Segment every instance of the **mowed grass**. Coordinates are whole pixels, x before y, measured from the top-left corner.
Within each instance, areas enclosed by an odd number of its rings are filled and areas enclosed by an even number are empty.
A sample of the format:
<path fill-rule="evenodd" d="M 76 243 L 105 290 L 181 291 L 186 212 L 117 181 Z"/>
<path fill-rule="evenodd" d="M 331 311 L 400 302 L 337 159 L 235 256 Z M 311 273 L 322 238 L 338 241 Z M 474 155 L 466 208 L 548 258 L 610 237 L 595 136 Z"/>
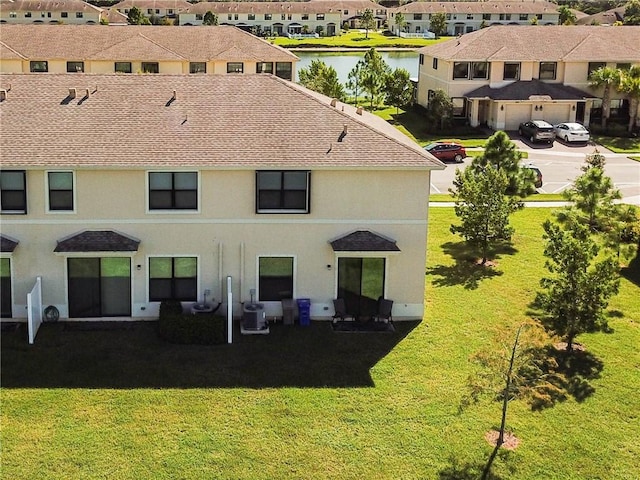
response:
<path fill-rule="evenodd" d="M 295 49 L 296 48 L 369 48 L 373 47 L 378 48 L 419 48 L 448 40 L 452 37 L 442 37 L 438 39 L 403 38 L 392 35 L 374 31 L 369 31 L 367 36 L 364 30 L 351 30 L 338 36 L 331 36 L 315 38 L 289 38 L 285 36 L 273 37 L 268 40 L 275 44 L 282 47 Z"/>
<path fill-rule="evenodd" d="M 137 325 L 125 330 L 86 331 L 64 328 L 62 324 L 44 324 L 34 346 L 27 346 L 23 331 L 2 333 L 2 477 L 11 479 L 60 478 L 171 479 L 231 478 L 238 479 L 468 479 L 481 468 L 491 452 L 483 434 L 500 423 L 500 404 L 488 400 L 459 411 L 469 375 L 475 371 L 469 355 L 489 345 L 502 332 L 512 332 L 528 317 L 527 310 L 544 272 L 540 223 L 550 215 L 550 209 L 528 208 L 513 217 L 516 233 L 512 252 L 496 254 L 496 268 L 479 270 L 463 258 L 465 249 L 448 230 L 455 217 L 451 208 L 430 209 L 425 319 L 420 322 L 396 322 L 396 334 L 334 334 L 327 323 L 313 322 L 310 328 L 275 326 L 269 336 L 240 337 L 233 346 L 172 346 L 159 341 L 152 325 Z M 625 270 L 620 293 L 612 302 L 611 333 L 583 335 L 577 339 L 603 364 L 599 374 L 587 379 L 584 400 L 569 399 L 537 413 L 521 400 L 511 402 L 507 425 L 522 442 L 517 450 L 499 456 L 494 465 L 495 479 L 636 479 L 640 445 L 638 426 L 640 378 L 640 267 Z"/>

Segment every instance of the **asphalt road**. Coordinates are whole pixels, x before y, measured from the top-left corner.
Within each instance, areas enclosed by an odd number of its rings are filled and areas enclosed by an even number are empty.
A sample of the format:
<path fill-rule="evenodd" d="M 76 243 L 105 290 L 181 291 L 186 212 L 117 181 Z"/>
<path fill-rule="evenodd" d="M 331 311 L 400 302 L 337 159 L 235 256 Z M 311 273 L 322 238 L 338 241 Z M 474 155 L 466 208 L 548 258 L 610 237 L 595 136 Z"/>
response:
<path fill-rule="evenodd" d="M 528 158 L 523 161 L 536 165 L 543 173 L 543 186 L 537 190 L 541 193 L 558 193 L 571 186 L 574 179 L 582 173 L 581 168 L 584 164 L 586 154 L 592 153 L 596 147 L 606 158 L 605 170 L 607 175 L 611 177 L 626 202 L 640 205 L 640 162 L 632 160 L 623 154 L 616 154 L 600 146 L 579 144 L 567 145 L 557 139 L 551 147 L 547 144 L 533 144 L 522 140 L 515 132 L 511 138 L 519 149 L 528 153 Z M 467 157 L 462 164 L 448 163 L 445 170 L 432 172 L 431 193 L 448 193 L 448 189 L 452 187 L 456 168 L 462 168 L 471 163 L 472 158 Z"/>

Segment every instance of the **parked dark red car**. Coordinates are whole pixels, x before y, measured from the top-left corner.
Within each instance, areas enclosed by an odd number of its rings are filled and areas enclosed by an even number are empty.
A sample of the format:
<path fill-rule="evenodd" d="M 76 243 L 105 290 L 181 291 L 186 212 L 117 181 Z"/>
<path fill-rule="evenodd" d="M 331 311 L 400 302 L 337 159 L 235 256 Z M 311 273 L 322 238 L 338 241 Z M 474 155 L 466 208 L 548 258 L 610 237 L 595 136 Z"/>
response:
<path fill-rule="evenodd" d="M 424 149 L 443 162 L 452 162 L 460 163 L 467 157 L 465 149 L 462 145 L 451 142 L 434 142 L 424 147 Z"/>

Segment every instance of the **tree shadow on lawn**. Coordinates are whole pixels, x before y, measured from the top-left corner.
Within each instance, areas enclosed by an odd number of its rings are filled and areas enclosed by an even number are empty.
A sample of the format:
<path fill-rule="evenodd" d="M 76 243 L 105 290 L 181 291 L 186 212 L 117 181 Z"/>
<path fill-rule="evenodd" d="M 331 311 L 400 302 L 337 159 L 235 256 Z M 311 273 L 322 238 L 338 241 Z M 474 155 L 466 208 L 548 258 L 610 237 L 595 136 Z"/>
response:
<path fill-rule="evenodd" d="M 443 252 L 452 257 L 456 262 L 452 265 L 439 265 L 427 269 L 426 274 L 438 277 L 432 282 L 436 286 L 449 286 L 462 285 L 465 289 L 472 290 L 477 289 L 481 281 L 485 279 L 503 275 L 503 271 L 497 270 L 495 266 L 483 265 L 478 264 L 478 257 L 474 249 L 470 248 L 466 242 L 448 242 L 442 245 Z M 502 243 L 494 246 L 488 253 L 488 257 L 493 263 L 497 260 L 504 254 L 512 255 L 518 252 L 510 243 Z"/>
<path fill-rule="evenodd" d="M 640 247 L 639 245 L 637 254 L 627 267 L 624 267 L 620 269 L 621 276 L 638 286 L 640 286 Z"/>
<path fill-rule="evenodd" d="M 157 322 L 68 322 L 46 323 L 41 326 L 34 345 L 27 344 L 26 323 L 2 333 L 0 374 L 3 388 L 231 388 L 328 387 L 374 387 L 370 370 L 420 324 L 420 320 L 394 322 L 395 333 L 335 333 L 327 321 L 311 322 L 310 327 L 271 325 L 269 335 L 240 335 L 238 324 L 234 326 L 234 343 L 210 346 L 169 344 L 159 337 Z"/>

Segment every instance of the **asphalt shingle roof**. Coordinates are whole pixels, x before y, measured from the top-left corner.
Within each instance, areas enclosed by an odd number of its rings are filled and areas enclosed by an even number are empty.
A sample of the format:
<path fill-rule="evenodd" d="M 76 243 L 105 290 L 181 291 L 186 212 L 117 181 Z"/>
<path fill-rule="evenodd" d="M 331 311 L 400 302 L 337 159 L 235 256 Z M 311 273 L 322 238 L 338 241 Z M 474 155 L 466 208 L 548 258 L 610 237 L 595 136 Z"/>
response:
<path fill-rule="evenodd" d="M 548 96 L 553 100 L 581 100 L 587 98 L 594 98 L 594 96 L 573 87 L 555 83 L 547 83 L 535 79 L 530 81 L 517 81 L 500 88 L 491 88 L 488 84 L 465 94 L 466 98 L 490 98 L 496 100 L 526 100 L 535 95 Z"/>
<path fill-rule="evenodd" d="M 419 49 L 420 53 L 447 60 L 464 61 L 562 61 L 566 62 L 601 61 L 640 63 L 640 26 L 622 26 L 618 27 L 596 26 L 528 26 L 524 25 L 515 27 L 493 26 L 462 35 L 461 37 Z"/>
<path fill-rule="evenodd" d="M 188 59 L 230 61 L 239 61 L 259 58 L 263 61 L 295 62 L 299 59 L 289 51 L 232 26 L 154 26 L 116 25 L 107 27 L 92 25 L 29 25 L 3 24 L 0 33 L 0 44 L 27 59 L 40 60 L 52 59 L 83 60 L 107 60 L 122 61 L 150 59 L 155 61 Z M 231 47 L 235 47 L 237 51 L 246 52 L 246 58 L 229 58 L 225 52 Z M 0 52 L 4 56 L 4 47 Z"/>
<path fill-rule="evenodd" d="M 0 252 L 5 253 L 9 253 L 14 251 L 17 246 L 19 242 L 8 237 L 0 234 Z"/>
<path fill-rule="evenodd" d="M 329 242 L 334 251 L 395 251 L 399 252 L 400 250 L 397 246 L 395 241 L 382 236 L 376 233 L 366 230 L 359 230 Z"/>
<path fill-rule="evenodd" d="M 3 167 L 36 168 L 48 167 L 99 168 L 135 168 L 180 167 L 246 169 L 266 168 L 397 169 L 443 169 L 444 165 L 383 119 L 365 111 L 360 115 L 353 106 L 338 103 L 334 108 L 329 98 L 268 74 L 221 75 L 23 74 L 2 74 L 0 78 L 0 87 L 7 90 L 6 99 L 0 103 L 2 134 L 0 138 L 0 157 Z M 68 90 L 76 88 L 76 98 L 71 98 Z"/>
<path fill-rule="evenodd" d="M 543 1 L 510 1 L 501 0 L 497 1 L 447 1 L 443 2 L 431 1 L 415 1 L 390 10 L 396 13 L 442 13 L 475 14 L 488 13 L 494 14 L 505 13 L 542 14 L 557 13 L 558 6 L 554 3 Z"/>
<path fill-rule="evenodd" d="M 84 231 L 58 241 L 56 246 L 53 252 L 114 252 L 137 251 L 140 241 L 136 239 L 111 230 L 105 230 L 101 231 Z"/>

